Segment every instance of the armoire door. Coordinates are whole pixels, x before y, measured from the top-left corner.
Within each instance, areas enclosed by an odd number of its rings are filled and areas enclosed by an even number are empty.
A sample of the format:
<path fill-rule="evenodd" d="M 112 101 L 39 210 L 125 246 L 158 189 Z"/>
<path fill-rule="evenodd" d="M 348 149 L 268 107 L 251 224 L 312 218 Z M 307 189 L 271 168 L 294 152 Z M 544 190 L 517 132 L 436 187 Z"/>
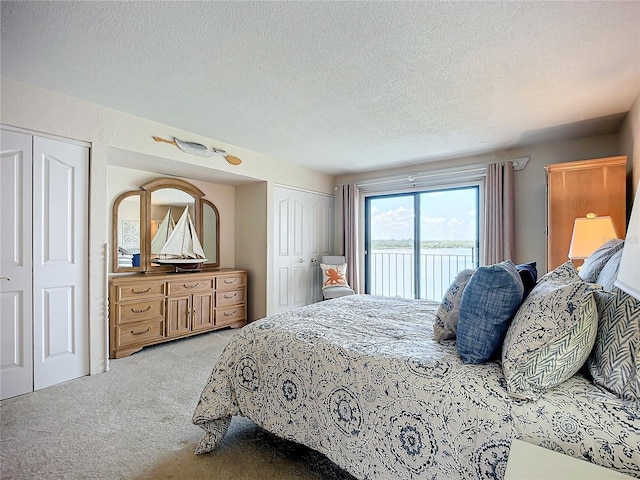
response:
<path fill-rule="evenodd" d="M 1 223 L 0 242 L 0 344 L 0 398 L 7 398 L 33 391 L 32 310 L 32 204 L 31 184 L 32 174 L 32 136 L 2 130 L 0 140 L 1 155 L 0 162 L 0 219 Z"/>
<path fill-rule="evenodd" d="M 0 381 L 3 399 L 89 374 L 88 310 L 88 147 L 2 130 L 2 215 L 1 276 L 10 278 L 1 281 L 2 305 L 2 364 L 0 368 Z M 16 260 L 16 251 L 20 251 L 21 259 Z"/>

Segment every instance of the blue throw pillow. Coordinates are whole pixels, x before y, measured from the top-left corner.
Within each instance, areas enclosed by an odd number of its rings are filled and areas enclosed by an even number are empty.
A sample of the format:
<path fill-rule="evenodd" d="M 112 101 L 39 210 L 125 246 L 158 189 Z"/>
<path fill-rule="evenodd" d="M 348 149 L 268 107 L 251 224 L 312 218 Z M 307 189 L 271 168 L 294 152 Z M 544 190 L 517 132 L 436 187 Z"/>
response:
<path fill-rule="evenodd" d="M 524 291 L 523 298 L 526 298 L 536 284 L 537 280 L 537 274 L 536 261 L 528 263 L 516 265 L 517 270 L 523 283 Z"/>
<path fill-rule="evenodd" d="M 497 264 L 478 268 L 469 281 L 463 292 L 460 307 L 457 331 L 457 349 L 464 363 L 479 364 L 490 360 L 500 354 L 503 341 L 510 323 L 523 299 L 524 287 L 515 265 L 508 260 Z"/>

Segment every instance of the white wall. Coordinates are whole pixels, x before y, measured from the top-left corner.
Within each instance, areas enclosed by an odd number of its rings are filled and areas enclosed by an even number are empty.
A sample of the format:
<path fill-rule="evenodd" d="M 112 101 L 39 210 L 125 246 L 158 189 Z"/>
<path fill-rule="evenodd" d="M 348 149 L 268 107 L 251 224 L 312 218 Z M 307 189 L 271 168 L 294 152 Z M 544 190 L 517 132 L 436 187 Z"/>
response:
<path fill-rule="evenodd" d="M 293 164 L 218 141 L 63 95 L 0 77 L 0 117 L 3 124 L 34 132 L 89 142 L 91 146 L 90 175 L 89 302 L 90 350 L 90 370 L 92 374 L 105 371 L 107 354 L 105 332 L 107 305 L 106 291 L 107 267 L 104 256 L 106 244 L 111 242 L 111 211 L 113 196 L 107 190 L 108 165 L 119 165 L 122 152 L 142 155 L 160 169 L 165 169 L 165 163 L 170 162 L 172 170 L 179 166 L 188 180 L 190 171 L 197 171 L 197 178 L 206 178 L 200 173 L 209 171 L 233 177 L 239 175 L 242 181 L 252 180 L 281 183 L 326 193 L 333 193 L 333 178 Z M 151 138 L 155 135 L 167 138 L 176 137 L 222 148 L 243 160 L 241 165 L 233 166 L 223 161 L 212 163 L 211 159 L 191 156 L 170 145 L 158 143 Z M 243 205 L 242 209 L 235 209 L 235 216 L 244 218 L 258 209 L 268 219 L 270 204 Z M 260 269 L 266 261 L 267 245 L 262 245 L 262 252 L 255 254 Z M 221 253 L 221 259 L 227 266 L 236 266 L 237 259 L 229 260 L 231 250 L 227 249 L 225 254 Z M 226 229 L 235 232 L 235 218 L 232 226 L 226 224 Z M 209 192 L 204 184 L 198 183 L 199 188 Z M 242 261 L 242 266 L 253 267 Z M 118 189 L 111 184 L 110 190 Z M 121 190 L 130 190 L 129 185 Z M 150 173 L 156 169 L 149 167 Z"/>
<path fill-rule="evenodd" d="M 531 158 L 523 171 L 516 171 L 515 180 L 516 202 L 516 252 L 514 261 L 518 263 L 536 261 L 539 273 L 546 273 L 545 205 L 546 199 L 545 187 L 546 183 L 544 166 L 548 164 L 570 161 L 620 155 L 619 136 L 616 134 L 576 140 L 566 141 L 507 150 L 443 161 L 426 163 L 403 168 L 369 172 L 365 174 L 359 174 L 337 177 L 337 183 L 363 182 L 366 180 L 414 173 L 445 168 L 475 165 L 526 157 Z"/>

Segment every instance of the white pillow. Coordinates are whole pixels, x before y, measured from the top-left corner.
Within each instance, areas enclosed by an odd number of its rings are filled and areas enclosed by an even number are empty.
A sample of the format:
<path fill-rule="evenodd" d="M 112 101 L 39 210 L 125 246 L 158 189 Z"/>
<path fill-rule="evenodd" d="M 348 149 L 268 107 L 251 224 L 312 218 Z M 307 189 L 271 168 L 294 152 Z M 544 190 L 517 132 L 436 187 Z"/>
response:
<path fill-rule="evenodd" d="M 598 313 L 594 291 L 601 288 L 583 281 L 578 275 L 574 265 L 569 261 L 543 277 L 537 284 L 519 308 L 507 333 L 502 349 L 502 365 L 508 393 L 515 398 L 535 400 L 547 390 L 563 382 L 575 374 L 585 362 L 595 342 L 598 323 Z"/>
<path fill-rule="evenodd" d="M 434 339 L 438 341 L 452 339 L 456 338 L 458 319 L 461 300 L 464 289 L 476 269 L 467 269 L 458 273 L 454 280 L 445 293 L 442 301 L 438 308 L 434 325 Z"/>
<path fill-rule="evenodd" d="M 320 265 L 322 272 L 322 289 L 338 287 L 343 287 L 350 288 L 345 276 L 346 272 L 347 264 L 337 265 L 321 264 Z"/>

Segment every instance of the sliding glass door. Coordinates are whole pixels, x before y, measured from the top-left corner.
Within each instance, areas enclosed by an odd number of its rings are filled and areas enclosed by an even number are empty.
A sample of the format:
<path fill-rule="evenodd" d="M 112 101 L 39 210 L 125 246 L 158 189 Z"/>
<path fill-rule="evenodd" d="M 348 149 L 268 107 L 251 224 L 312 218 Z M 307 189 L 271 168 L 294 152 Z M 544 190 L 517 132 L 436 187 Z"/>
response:
<path fill-rule="evenodd" d="M 479 236 L 479 186 L 464 187 L 368 197 L 365 201 L 366 230 L 365 235 L 366 250 L 365 255 L 365 289 L 367 293 L 384 296 L 441 300 L 445 291 L 460 270 L 478 266 Z"/>

